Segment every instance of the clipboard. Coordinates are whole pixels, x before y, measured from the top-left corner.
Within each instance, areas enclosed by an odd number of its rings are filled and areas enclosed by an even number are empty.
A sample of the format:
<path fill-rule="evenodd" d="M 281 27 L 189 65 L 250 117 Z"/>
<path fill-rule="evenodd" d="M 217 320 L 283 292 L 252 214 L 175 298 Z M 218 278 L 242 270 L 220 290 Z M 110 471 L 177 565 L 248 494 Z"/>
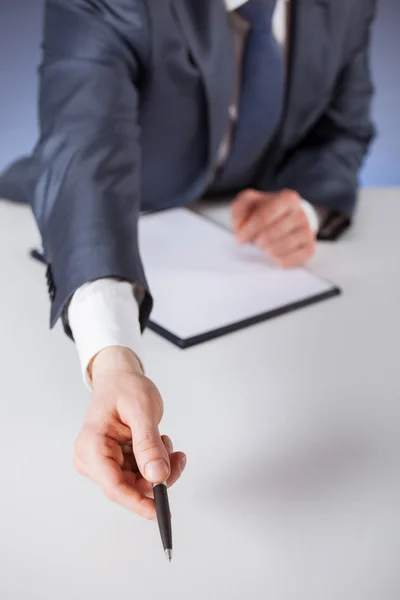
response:
<path fill-rule="evenodd" d="M 154 306 L 149 328 L 181 349 L 186 349 L 265 321 L 340 295 L 341 291 L 337 286 L 303 268 L 284 270 L 272 265 L 266 256 L 252 246 L 238 246 L 231 232 L 212 221 L 187 209 L 179 208 L 142 216 L 139 222 L 139 239 L 145 270 L 154 299 Z"/>
<path fill-rule="evenodd" d="M 238 247 L 231 232 L 214 222 L 185 208 L 179 208 L 142 215 L 139 221 L 139 242 L 145 270 L 154 299 L 154 307 L 148 328 L 181 349 L 186 349 L 335 297 L 343 293 L 339 287 L 304 268 L 285 270 L 273 266 L 266 256 L 252 246 Z M 43 254 L 37 250 L 30 250 L 31 257 L 45 264 Z"/>

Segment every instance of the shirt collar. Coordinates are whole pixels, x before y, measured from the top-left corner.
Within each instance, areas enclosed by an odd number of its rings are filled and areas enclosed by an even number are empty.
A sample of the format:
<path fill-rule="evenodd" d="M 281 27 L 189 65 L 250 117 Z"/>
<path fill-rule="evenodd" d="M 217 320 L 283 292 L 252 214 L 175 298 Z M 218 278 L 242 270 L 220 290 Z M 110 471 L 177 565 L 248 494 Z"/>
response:
<path fill-rule="evenodd" d="M 246 3 L 249 0 L 224 0 L 225 5 L 228 12 L 231 12 L 235 10 Z"/>

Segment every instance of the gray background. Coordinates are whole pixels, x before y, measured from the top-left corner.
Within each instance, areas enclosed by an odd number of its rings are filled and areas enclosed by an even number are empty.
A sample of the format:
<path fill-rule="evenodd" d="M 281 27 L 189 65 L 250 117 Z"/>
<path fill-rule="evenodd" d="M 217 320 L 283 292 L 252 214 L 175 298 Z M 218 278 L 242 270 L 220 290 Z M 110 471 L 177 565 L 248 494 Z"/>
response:
<path fill-rule="evenodd" d="M 36 116 L 37 68 L 40 58 L 41 19 L 43 0 L 0 0 L 0 87 L 1 99 L 0 122 L 0 170 L 15 158 L 30 151 L 35 142 L 37 134 Z M 374 108 L 374 112 L 379 131 L 379 137 L 365 166 L 362 176 L 362 183 L 367 186 L 385 186 L 400 185 L 400 120 L 398 114 L 400 103 L 400 71 L 399 67 L 400 53 L 400 0 L 381 0 L 378 18 L 375 28 L 372 63 L 377 93 Z"/>

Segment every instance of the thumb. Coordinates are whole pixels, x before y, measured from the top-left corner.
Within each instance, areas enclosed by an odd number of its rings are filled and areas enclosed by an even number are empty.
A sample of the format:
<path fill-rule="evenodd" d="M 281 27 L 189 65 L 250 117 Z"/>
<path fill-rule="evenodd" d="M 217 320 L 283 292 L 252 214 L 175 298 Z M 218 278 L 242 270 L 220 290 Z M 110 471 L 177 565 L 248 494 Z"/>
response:
<path fill-rule="evenodd" d="M 142 407 L 136 411 L 129 423 L 132 433 L 132 443 L 134 455 L 140 472 L 145 479 L 152 483 L 160 483 L 167 480 L 171 471 L 169 456 L 168 452 L 162 440 L 159 432 L 157 419 L 150 409 L 151 404 L 147 407 Z"/>

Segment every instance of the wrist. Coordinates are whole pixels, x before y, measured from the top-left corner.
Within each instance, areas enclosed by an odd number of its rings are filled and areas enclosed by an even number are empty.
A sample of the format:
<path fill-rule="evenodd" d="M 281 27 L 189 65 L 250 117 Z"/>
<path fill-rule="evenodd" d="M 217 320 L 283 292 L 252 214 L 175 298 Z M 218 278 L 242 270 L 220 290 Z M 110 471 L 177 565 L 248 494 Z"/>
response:
<path fill-rule="evenodd" d="M 88 374 L 94 387 L 98 380 L 106 376 L 109 379 L 123 375 L 121 374 L 142 375 L 144 374 L 142 365 L 140 361 L 133 351 L 128 348 L 119 346 L 113 346 L 101 350 L 92 360 L 88 368 Z"/>

